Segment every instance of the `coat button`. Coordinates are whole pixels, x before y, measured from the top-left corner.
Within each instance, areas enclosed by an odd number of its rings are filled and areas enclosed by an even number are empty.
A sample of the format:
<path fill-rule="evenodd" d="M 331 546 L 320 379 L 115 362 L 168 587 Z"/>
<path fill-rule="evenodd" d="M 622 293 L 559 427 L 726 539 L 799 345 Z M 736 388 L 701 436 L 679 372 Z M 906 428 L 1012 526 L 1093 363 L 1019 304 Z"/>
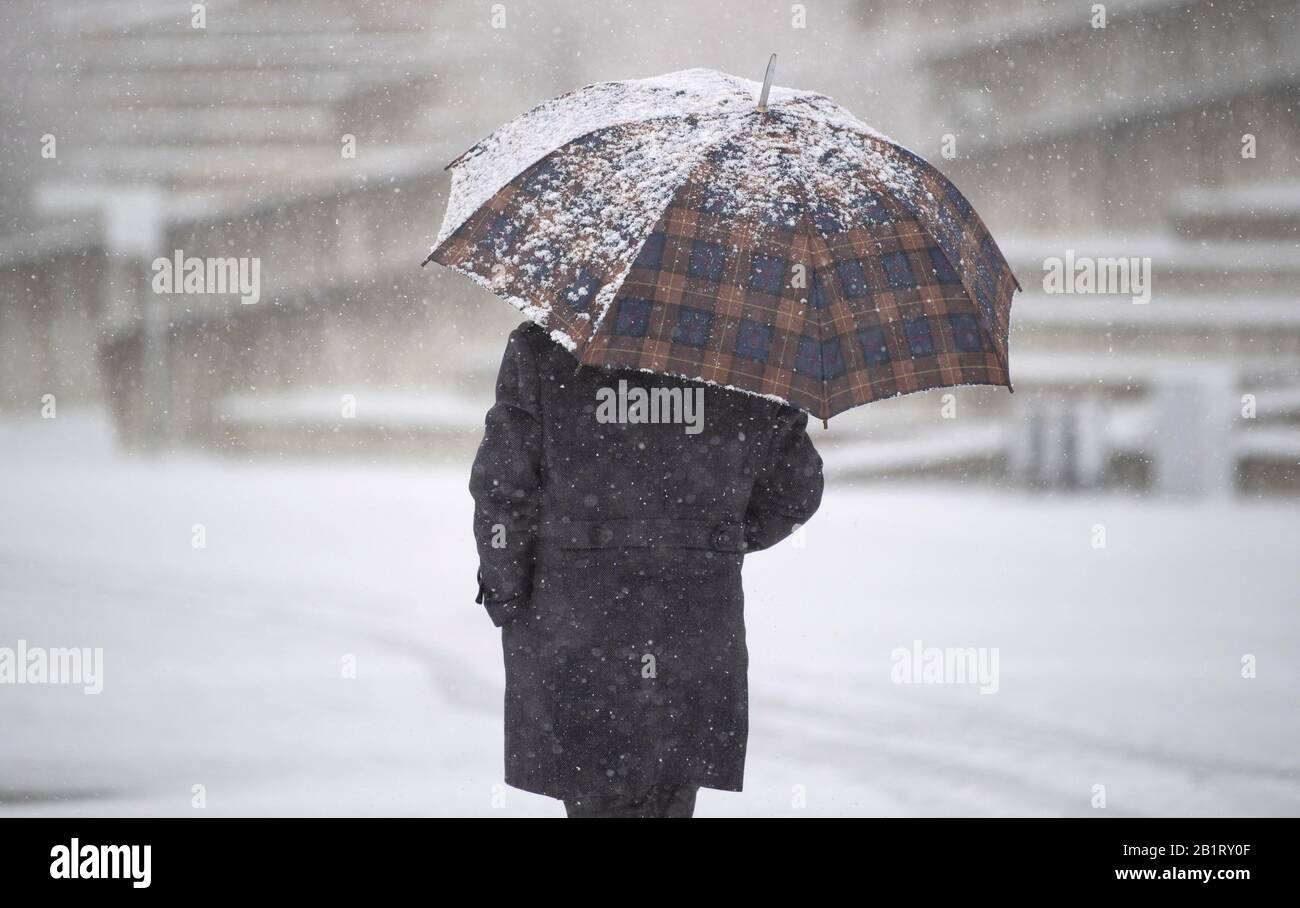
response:
<path fill-rule="evenodd" d="M 591 541 L 596 544 L 602 546 L 607 544 L 613 539 L 614 533 L 609 527 L 598 524 L 591 527 Z"/>
<path fill-rule="evenodd" d="M 712 542 L 713 548 L 720 550 L 734 550 L 737 546 L 737 541 L 734 532 L 736 526 L 729 524 L 720 524 L 714 531 L 712 537 Z"/>

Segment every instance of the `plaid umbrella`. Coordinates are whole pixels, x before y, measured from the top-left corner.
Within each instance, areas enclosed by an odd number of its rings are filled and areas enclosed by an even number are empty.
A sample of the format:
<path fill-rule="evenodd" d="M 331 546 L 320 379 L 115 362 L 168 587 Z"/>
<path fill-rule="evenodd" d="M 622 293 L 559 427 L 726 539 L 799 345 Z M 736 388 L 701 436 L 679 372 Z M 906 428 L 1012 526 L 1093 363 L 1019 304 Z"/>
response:
<path fill-rule="evenodd" d="M 492 133 L 448 166 L 454 176 L 445 220 L 428 259 L 468 275 L 515 305 L 586 365 L 670 374 L 775 398 L 824 419 L 859 404 L 934 387 L 973 384 L 1010 385 L 1007 360 L 1009 307 L 1018 283 L 977 213 L 949 180 L 914 153 L 874 131 L 822 95 L 770 86 L 771 66 L 764 86 L 712 70 L 689 70 L 650 79 L 596 83 L 544 103 Z"/>

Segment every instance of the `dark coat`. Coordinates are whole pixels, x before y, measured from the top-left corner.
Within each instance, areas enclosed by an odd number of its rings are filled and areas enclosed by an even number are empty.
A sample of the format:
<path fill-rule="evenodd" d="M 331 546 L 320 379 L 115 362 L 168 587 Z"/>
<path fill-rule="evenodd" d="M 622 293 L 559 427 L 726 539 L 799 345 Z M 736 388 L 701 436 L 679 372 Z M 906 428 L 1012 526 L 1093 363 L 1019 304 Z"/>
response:
<path fill-rule="evenodd" d="M 474 526 L 480 560 L 480 599 L 502 631 L 506 673 L 505 720 L 506 782 L 518 788 L 559 798 L 641 791 L 653 784 L 692 784 L 741 791 L 747 735 L 747 665 L 741 572 L 744 554 L 774 545 L 811 517 L 821 501 L 822 463 L 806 432 L 807 414 L 756 396 L 638 371 L 605 372 L 584 366 L 530 322 L 512 332 L 469 484 L 476 503 Z M 622 378 L 630 388 L 704 390 L 703 431 L 690 435 L 682 424 L 599 421 L 596 395 L 601 387 L 616 388 Z"/>

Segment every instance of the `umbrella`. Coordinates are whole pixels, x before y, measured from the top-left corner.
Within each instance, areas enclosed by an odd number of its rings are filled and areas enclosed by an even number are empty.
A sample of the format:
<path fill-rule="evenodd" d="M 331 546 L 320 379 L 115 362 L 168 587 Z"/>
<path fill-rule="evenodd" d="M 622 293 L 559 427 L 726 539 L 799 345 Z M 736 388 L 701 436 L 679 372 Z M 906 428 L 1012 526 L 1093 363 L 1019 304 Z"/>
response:
<path fill-rule="evenodd" d="M 1010 302 L 1019 285 L 982 221 L 956 187 L 923 158 L 870 128 L 824 95 L 771 86 L 774 55 L 763 85 L 712 70 L 692 69 L 653 78 L 592 84 L 541 104 L 490 134 L 451 163 L 452 182 L 446 216 L 428 258 L 472 278 L 514 305 L 585 365 L 669 374 L 777 399 L 825 420 L 851 407 L 928 388 L 969 384 L 1010 385 L 1007 357 Z"/>

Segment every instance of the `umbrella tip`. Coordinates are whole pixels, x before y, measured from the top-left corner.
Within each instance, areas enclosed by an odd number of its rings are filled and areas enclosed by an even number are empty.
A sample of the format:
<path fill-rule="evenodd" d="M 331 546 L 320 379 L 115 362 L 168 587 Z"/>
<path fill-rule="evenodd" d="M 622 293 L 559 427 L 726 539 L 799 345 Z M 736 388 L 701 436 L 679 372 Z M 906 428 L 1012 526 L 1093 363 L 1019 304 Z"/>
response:
<path fill-rule="evenodd" d="M 774 72 L 777 55 L 773 53 L 770 58 L 767 67 L 761 93 L 758 102 L 757 111 L 766 111 L 768 99 Z"/>

